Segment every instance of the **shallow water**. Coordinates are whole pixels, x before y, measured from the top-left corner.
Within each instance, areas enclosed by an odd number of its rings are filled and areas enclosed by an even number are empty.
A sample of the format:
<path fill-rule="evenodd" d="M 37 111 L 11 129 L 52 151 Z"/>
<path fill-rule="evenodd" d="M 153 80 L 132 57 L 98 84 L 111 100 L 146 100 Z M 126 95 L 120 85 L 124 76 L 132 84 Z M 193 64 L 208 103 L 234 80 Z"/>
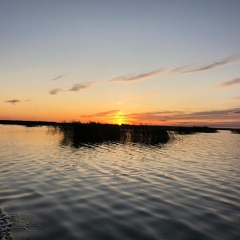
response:
<path fill-rule="evenodd" d="M 225 240 L 240 239 L 239 223 L 240 219 L 240 135 L 224 131 L 213 134 L 201 134 L 178 136 L 175 140 L 163 145 L 154 146 L 134 143 L 109 143 L 90 145 L 85 144 L 78 148 L 62 145 L 60 135 L 50 133 L 45 127 L 27 128 L 20 126 L 10 126 L 0 125 L 0 214 L 1 238 L 21 240 L 25 239 L 48 240 L 56 239 L 60 240 L 129 239 L 206 239 Z"/>

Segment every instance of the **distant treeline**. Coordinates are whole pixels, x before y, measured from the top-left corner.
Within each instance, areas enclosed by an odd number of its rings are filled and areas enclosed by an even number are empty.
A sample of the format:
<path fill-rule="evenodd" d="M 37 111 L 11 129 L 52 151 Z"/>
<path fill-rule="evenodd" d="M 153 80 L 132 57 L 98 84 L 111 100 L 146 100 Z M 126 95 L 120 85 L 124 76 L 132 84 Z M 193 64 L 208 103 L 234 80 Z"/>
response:
<path fill-rule="evenodd" d="M 22 125 L 28 127 L 33 127 L 46 126 L 54 133 L 58 132 L 63 134 L 62 144 L 69 144 L 74 146 L 78 146 L 84 143 L 90 143 L 113 142 L 113 141 L 126 143 L 127 142 L 131 142 L 149 144 L 161 144 L 169 142 L 172 139 L 178 134 L 182 135 L 200 133 L 214 133 L 218 132 L 218 129 L 214 128 L 194 126 L 193 127 L 173 126 L 162 126 L 140 125 L 129 125 L 125 124 L 121 125 L 109 124 L 95 123 L 97 122 L 82 123 L 77 121 L 57 123 L 58 122 L 36 121 L 5 120 L 0 120 L 0 124 L 17 125 Z M 221 129 L 224 130 L 229 130 L 233 133 L 240 133 L 240 129 Z"/>

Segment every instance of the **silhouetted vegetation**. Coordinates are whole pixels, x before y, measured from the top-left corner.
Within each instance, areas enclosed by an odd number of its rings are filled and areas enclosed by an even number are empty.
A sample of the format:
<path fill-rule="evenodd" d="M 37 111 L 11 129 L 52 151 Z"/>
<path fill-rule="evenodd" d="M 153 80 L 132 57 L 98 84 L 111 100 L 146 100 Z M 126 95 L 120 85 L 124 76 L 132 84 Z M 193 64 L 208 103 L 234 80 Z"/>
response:
<path fill-rule="evenodd" d="M 103 124 L 94 122 L 86 123 L 76 122 L 78 121 L 58 123 L 57 122 L 35 121 L 6 120 L 0 120 L 0 124 L 17 125 L 22 125 L 28 127 L 33 127 L 46 126 L 50 128 L 48 129 L 54 133 L 57 132 L 63 134 L 62 143 L 74 146 L 79 146 L 85 143 L 117 142 L 125 143 L 130 142 L 148 144 L 163 144 L 168 142 L 173 139 L 176 134 L 184 135 L 188 134 L 205 133 L 215 133 L 219 130 L 215 128 L 192 126 L 194 127 L 172 126 L 160 126 L 138 125 L 129 125 L 125 124 L 121 125 L 109 124 Z M 223 129 L 225 130 L 229 130 L 233 133 L 240 133 L 240 129 Z"/>
<path fill-rule="evenodd" d="M 56 130 L 61 133 L 63 133 L 63 143 L 66 144 L 72 144 L 73 146 L 77 146 L 82 143 L 96 143 L 110 141 L 119 141 L 120 139 L 121 134 L 121 130 L 118 125 L 104 124 L 93 123 L 93 122 L 86 124 L 84 124 L 80 122 L 73 122 L 69 123 L 64 123 L 54 126 L 55 130 Z"/>
<path fill-rule="evenodd" d="M 56 132 L 63 133 L 63 138 L 62 142 L 65 144 L 71 144 L 74 146 L 78 146 L 82 143 L 90 143 L 113 142 L 120 142 L 124 143 L 131 142 L 139 143 L 152 144 L 167 143 L 170 139 L 168 132 L 160 127 L 154 126 L 142 126 L 124 125 L 104 124 L 92 122 L 86 124 L 79 122 L 72 122 L 70 123 L 64 123 L 57 125 L 53 126 Z"/>
<path fill-rule="evenodd" d="M 240 134 L 240 129 L 231 129 L 231 132 L 235 134 Z"/>
<path fill-rule="evenodd" d="M 155 126 L 137 125 L 122 125 L 120 126 L 122 133 L 122 142 L 135 142 L 140 143 L 153 144 L 166 143 L 171 139 L 168 131 L 159 126 Z"/>
<path fill-rule="evenodd" d="M 214 128 L 210 128 L 205 126 L 203 127 L 194 126 L 192 127 L 185 127 L 180 126 L 176 127 L 168 127 L 169 131 L 170 129 L 178 134 L 183 135 L 188 134 L 205 133 L 217 133 L 218 130 Z"/>
<path fill-rule="evenodd" d="M 164 144 L 168 142 L 174 138 L 174 134 L 170 134 L 173 132 L 177 134 L 192 134 L 200 132 L 203 133 L 214 133 L 218 131 L 212 128 L 204 127 L 172 127 L 158 126 L 136 125 L 125 125 L 104 124 L 92 122 L 86 124 L 79 122 L 73 122 L 69 123 L 64 123 L 58 124 L 53 126 L 56 132 L 63 133 L 63 137 L 62 144 L 69 144 L 74 146 L 78 146 L 84 143 L 117 142 L 127 143 L 128 142 L 140 143 L 153 145 L 160 144 Z"/>

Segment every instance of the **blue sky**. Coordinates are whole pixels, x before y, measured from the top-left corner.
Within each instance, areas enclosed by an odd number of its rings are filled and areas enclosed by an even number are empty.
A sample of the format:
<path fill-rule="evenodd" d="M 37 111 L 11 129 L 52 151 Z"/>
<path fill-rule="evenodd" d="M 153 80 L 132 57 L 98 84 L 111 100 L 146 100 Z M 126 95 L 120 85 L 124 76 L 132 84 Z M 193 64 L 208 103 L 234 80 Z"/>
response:
<path fill-rule="evenodd" d="M 2 0 L 0 4 L 0 49 L 1 53 L 0 64 L 0 119 L 12 119 L 68 121 L 73 120 L 87 121 L 92 120 L 119 123 L 176 124 L 202 124 L 220 126 L 239 126 L 240 94 L 239 87 L 240 69 L 239 65 L 240 43 L 239 16 L 240 1 L 236 0 L 168 1 L 155 0 L 103 1 L 36 1 L 30 0 L 12 1 Z"/>

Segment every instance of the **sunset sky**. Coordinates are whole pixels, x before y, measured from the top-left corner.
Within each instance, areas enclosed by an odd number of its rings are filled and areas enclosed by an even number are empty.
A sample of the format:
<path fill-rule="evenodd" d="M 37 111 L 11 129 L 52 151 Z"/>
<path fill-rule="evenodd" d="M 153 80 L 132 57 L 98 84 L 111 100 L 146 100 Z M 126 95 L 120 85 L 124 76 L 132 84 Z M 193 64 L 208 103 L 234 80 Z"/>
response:
<path fill-rule="evenodd" d="M 23 120 L 65 121 L 77 120 L 83 122 L 95 121 L 122 124 L 121 123 L 159 125 L 203 125 L 220 127 L 240 127 L 240 0 L 203 0 L 199 1 L 187 0 L 46 0 L 0 0 L 0 119 Z"/>

